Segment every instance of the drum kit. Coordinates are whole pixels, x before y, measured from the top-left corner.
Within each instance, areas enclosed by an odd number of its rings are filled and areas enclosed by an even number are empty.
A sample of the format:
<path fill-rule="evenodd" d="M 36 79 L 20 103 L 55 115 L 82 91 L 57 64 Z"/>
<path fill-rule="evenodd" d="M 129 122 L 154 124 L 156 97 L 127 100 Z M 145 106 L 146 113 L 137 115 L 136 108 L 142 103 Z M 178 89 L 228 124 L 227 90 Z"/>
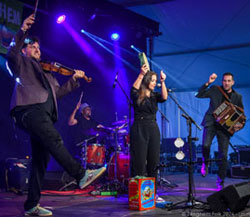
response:
<path fill-rule="evenodd" d="M 112 123 L 112 127 L 105 127 L 93 128 L 89 129 L 87 133 L 89 138 L 76 145 L 81 147 L 81 157 L 82 163 L 85 169 L 95 169 L 106 165 L 108 174 L 107 177 L 108 180 L 123 183 L 128 181 L 129 175 L 129 163 L 130 159 L 129 152 L 129 141 L 128 124 L 128 120 L 124 119 L 124 120 L 117 121 Z"/>

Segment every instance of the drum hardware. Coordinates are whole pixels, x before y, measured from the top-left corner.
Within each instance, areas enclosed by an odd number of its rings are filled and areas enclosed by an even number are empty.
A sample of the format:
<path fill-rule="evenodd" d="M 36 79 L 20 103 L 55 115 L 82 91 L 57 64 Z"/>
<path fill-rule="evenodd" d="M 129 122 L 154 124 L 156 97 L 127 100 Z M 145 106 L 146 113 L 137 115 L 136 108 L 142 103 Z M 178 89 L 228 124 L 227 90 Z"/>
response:
<path fill-rule="evenodd" d="M 109 180 L 112 180 L 109 184 L 111 188 L 118 192 L 126 190 L 124 180 L 129 178 L 129 156 L 125 154 L 119 150 L 121 148 L 118 142 L 118 135 L 125 133 L 125 131 L 121 130 L 129 124 L 125 121 L 121 126 L 113 128 L 114 136 L 114 141 L 115 145 L 114 146 L 115 150 L 110 159 L 108 167 L 108 176 Z"/>
<path fill-rule="evenodd" d="M 124 182 L 124 180 L 129 178 L 129 166 L 130 158 L 129 154 L 121 152 L 118 152 L 117 155 L 117 178 L 120 182 Z M 108 173 L 108 177 L 110 180 L 114 178 L 115 174 L 114 168 L 115 164 L 115 154 L 114 152 L 110 159 L 109 164 Z"/>
<path fill-rule="evenodd" d="M 96 135 L 82 141 L 76 144 L 77 147 L 82 146 L 83 149 L 84 147 L 84 151 L 81 152 L 82 160 L 83 162 L 82 163 L 85 170 L 87 167 L 86 161 L 87 159 L 87 145 L 89 141 L 98 137 L 99 135 L 97 132 Z"/>
<path fill-rule="evenodd" d="M 125 182 L 129 177 L 129 155 L 126 151 L 126 145 L 128 146 L 129 141 L 128 132 L 126 128 L 128 126 L 128 122 L 123 122 L 122 125 L 117 125 L 113 127 L 108 127 L 92 128 L 87 130 L 84 134 L 91 136 L 91 137 L 80 142 L 75 145 L 82 147 L 81 156 L 82 164 L 85 170 L 86 169 L 90 168 L 88 167 L 104 166 L 105 162 L 107 162 L 107 167 L 108 175 L 107 179 L 110 182 L 107 184 L 108 188 L 118 192 L 126 190 L 125 186 Z M 110 138 L 110 145 L 106 146 L 106 140 Z M 106 158 L 105 154 L 109 154 L 109 157 Z M 93 144 L 94 138 L 95 140 Z M 105 143 L 102 142 L 105 141 Z"/>
<path fill-rule="evenodd" d="M 80 142 L 75 145 L 76 146 L 78 147 L 83 145 L 83 143 L 89 143 L 87 142 L 98 137 L 99 136 L 98 132 L 96 135 L 84 140 Z"/>

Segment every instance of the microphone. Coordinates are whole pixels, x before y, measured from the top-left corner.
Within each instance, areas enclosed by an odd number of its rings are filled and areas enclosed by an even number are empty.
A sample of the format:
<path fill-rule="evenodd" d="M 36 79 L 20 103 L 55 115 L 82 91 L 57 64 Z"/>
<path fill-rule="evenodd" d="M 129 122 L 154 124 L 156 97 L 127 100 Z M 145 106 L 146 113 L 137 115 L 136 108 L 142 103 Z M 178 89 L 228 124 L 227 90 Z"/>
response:
<path fill-rule="evenodd" d="M 113 85 L 113 88 L 115 88 L 117 82 L 118 76 L 118 71 L 117 71 Z"/>
<path fill-rule="evenodd" d="M 162 86 L 161 83 L 157 83 L 156 86 L 159 88 Z M 168 92 L 173 92 L 173 90 L 169 88 L 166 88 Z"/>

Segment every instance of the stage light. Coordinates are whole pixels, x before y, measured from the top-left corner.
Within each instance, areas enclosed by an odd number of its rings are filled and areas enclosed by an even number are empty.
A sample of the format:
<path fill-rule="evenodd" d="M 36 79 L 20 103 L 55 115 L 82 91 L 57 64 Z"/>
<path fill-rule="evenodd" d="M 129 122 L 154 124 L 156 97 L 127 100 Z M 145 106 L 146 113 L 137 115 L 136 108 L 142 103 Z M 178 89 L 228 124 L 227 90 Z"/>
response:
<path fill-rule="evenodd" d="M 21 84 L 20 78 L 19 77 L 15 77 L 17 78 L 15 79 L 17 83 Z"/>
<path fill-rule="evenodd" d="M 137 48 L 133 45 L 132 45 L 129 47 L 138 53 L 143 52 L 141 50 Z"/>
<path fill-rule="evenodd" d="M 85 33 L 85 30 L 81 29 L 81 33 Z"/>
<path fill-rule="evenodd" d="M 96 14 L 95 13 L 93 14 L 92 15 L 89 19 L 88 21 L 91 21 L 95 19 L 96 18 Z"/>
<path fill-rule="evenodd" d="M 11 76 L 12 78 L 13 76 L 13 74 L 10 68 L 9 69 L 8 61 L 6 61 L 5 64 L 6 64 L 6 68 L 9 73 Z"/>
<path fill-rule="evenodd" d="M 57 22 L 56 20 L 57 24 L 61 24 L 65 21 L 66 17 L 66 15 L 61 15 L 57 18 Z"/>
<path fill-rule="evenodd" d="M 120 39 L 120 35 L 117 33 L 112 33 L 111 35 L 111 39 L 114 41 L 118 41 Z"/>

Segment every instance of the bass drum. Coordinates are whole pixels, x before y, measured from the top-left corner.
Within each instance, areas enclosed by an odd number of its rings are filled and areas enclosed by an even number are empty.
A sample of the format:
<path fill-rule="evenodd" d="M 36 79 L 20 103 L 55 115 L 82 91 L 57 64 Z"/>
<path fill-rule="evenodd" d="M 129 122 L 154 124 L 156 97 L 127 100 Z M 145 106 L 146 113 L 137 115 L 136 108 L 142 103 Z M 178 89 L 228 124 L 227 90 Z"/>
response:
<path fill-rule="evenodd" d="M 122 182 L 129 178 L 129 173 L 130 157 L 129 155 L 122 152 L 118 152 L 117 155 L 117 167 L 116 165 L 117 171 L 117 179 Z M 108 177 L 110 180 L 114 180 L 115 178 L 115 153 L 113 153 L 110 159 L 108 166 Z"/>

